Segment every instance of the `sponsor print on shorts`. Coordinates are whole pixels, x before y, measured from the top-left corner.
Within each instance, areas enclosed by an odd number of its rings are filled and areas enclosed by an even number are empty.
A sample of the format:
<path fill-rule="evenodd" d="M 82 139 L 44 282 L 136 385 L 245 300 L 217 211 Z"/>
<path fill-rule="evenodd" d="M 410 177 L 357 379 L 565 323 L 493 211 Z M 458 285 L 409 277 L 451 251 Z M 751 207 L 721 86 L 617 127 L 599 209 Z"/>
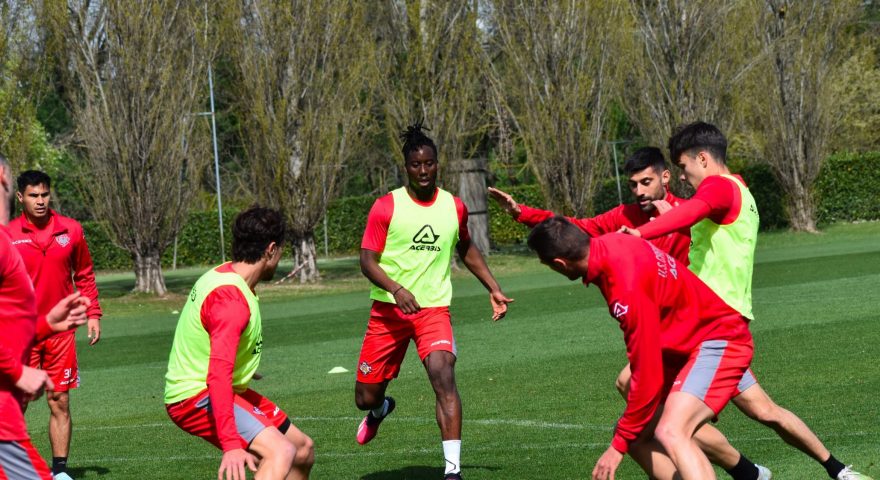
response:
<path fill-rule="evenodd" d="M 358 368 L 362 375 L 366 376 L 370 374 L 373 370 L 373 368 L 368 362 L 364 361 L 365 362 L 362 362 Z"/>

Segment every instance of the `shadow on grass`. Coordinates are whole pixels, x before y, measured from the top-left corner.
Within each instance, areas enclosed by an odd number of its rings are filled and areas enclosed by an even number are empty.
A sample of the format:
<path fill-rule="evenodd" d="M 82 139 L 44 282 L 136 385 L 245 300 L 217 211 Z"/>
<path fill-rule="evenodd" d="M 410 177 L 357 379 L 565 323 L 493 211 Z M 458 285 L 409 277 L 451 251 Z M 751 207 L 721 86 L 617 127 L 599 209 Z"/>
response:
<path fill-rule="evenodd" d="M 87 472 L 93 472 L 99 476 L 110 474 L 110 470 L 104 467 L 98 466 L 87 466 L 85 467 L 81 467 L 69 468 L 68 471 L 73 478 L 81 478 L 86 476 Z"/>
<path fill-rule="evenodd" d="M 376 472 L 362 476 L 359 480 L 437 480 L 443 477 L 444 470 L 440 467 L 416 466 L 402 467 L 404 468 L 388 471 Z M 481 470 L 496 471 L 501 469 L 499 467 L 470 465 L 463 465 L 463 470 Z"/>

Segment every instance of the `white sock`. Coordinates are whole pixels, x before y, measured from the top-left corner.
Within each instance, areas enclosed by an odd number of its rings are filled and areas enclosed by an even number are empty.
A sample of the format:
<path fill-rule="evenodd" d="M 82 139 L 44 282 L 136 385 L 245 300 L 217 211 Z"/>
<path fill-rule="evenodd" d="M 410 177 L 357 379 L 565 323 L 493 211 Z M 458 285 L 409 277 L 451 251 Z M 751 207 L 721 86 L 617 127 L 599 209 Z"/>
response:
<path fill-rule="evenodd" d="M 461 440 L 448 440 L 446 441 L 442 441 L 442 445 L 446 464 L 445 470 L 445 474 L 456 473 L 460 473 L 460 458 Z"/>
<path fill-rule="evenodd" d="M 386 415 L 388 404 L 387 397 L 383 402 L 381 406 L 371 410 L 371 412 L 374 418 L 381 419 Z"/>

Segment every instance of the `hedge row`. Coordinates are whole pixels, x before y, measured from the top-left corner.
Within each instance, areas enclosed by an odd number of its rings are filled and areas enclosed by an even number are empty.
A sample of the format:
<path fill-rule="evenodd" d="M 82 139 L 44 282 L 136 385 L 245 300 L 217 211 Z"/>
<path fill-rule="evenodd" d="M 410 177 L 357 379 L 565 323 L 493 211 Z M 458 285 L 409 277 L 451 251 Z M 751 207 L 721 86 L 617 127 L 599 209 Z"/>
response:
<path fill-rule="evenodd" d="M 866 154 L 841 154 L 830 157 L 826 162 L 815 185 L 818 221 L 823 224 L 838 221 L 871 220 L 880 219 L 880 182 L 873 181 L 873 175 L 880 170 L 880 151 Z M 331 202 L 327 214 L 329 252 L 337 254 L 352 254 L 358 251 L 369 210 L 375 200 L 374 196 L 345 197 Z M 178 266 L 218 263 L 220 258 L 217 212 L 192 212 L 178 239 Z M 762 230 L 787 227 L 782 191 L 767 165 L 732 161 L 730 169 L 741 174 L 749 185 L 760 210 Z M 103 269 L 131 269 L 131 260 L 129 254 L 111 243 L 102 226 L 95 222 L 83 222 L 96 268 Z M 489 201 L 489 225 L 492 242 L 496 245 L 524 244 L 529 229 L 511 220 L 494 202 Z M 618 205 L 616 182 L 612 179 L 603 183 L 594 197 L 595 212 L 603 212 Z M 547 205 L 538 185 L 522 185 L 506 189 L 519 202 L 538 207 Z M 238 211 L 234 209 L 224 210 L 224 224 L 227 258 L 231 249 L 231 223 Z M 320 221 L 315 232 L 315 239 L 319 252 L 323 252 L 324 225 Z M 172 265 L 173 248 L 169 247 L 163 256 L 163 267 L 168 268 Z M 629 201 L 630 195 L 627 186 L 622 184 L 624 201 Z"/>
<path fill-rule="evenodd" d="M 186 266 L 219 263 L 221 259 L 219 236 L 219 221 L 216 211 L 191 212 L 178 237 L 177 266 Z M 98 222 L 87 221 L 82 223 L 94 264 L 97 269 L 129 269 L 133 266 L 130 254 L 112 243 L 103 225 Z M 224 236 L 226 256 L 230 257 L 232 236 L 231 229 L 232 221 L 237 213 L 238 209 L 224 209 Z M 173 264 L 174 249 L 173 244 L 163 253 L 162 262 L 163 268 L 170 268 Z"/>

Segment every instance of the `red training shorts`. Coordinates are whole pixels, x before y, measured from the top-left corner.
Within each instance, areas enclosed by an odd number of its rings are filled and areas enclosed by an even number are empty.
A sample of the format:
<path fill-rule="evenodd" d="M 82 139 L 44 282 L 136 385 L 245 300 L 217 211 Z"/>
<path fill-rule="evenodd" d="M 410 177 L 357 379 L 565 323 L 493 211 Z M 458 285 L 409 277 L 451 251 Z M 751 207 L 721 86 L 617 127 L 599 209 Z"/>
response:
<path fill-rule="evenodd" d="M 78 387 L 80 382 L 75 344 L 75 335 L 71 332 L 54 335 L 36 344 L 32 349 L 29 363 L 30 367 L 45 370 L 54 385 L 54 392 L 64 392 Z"/>
<path fill-rule="evenodd" d="M 457 355 L 448 307 L 427 307 L 412 315 L 405 314 L 394 304 L 374 300 L 358 363 L 357 381 L 364 383 L 380 383 L 397 377 L 410 340 L 415 340 L 418 355 L 422 361 L 433 351 L 447 351 Z"/>
<path fill-rule="evenodd" d="M 0 480 L 52 480 L 52 476 L 47 464 L 40 456 L 29 440 L 19 440 L 15 441 L 0 441 Z"/>
<path fill-rule="evenodd" d="M 748 370 L 753 354 L 753 342 L 740 342 L 721 340 L 711 340 L 702 342 L 697 350 L 691 353 L 687 362 L 675 378 L 671 388 L 671 392 L 681 391 L 692 394 L 701 400 L 717 415 L 733 397 L 739 393 L 739 385 Z"/>
<path fill-rule="evenodd" d="M 251 389 L 239 394 L 234 394 L 233 406 L 235 423 L 240 437 L 242 448 L 246 449 L 257 435 L 267 427 L 274 426 L 285 434 L 290 424 L 287 415 L 271 401 Z M 204 439 L 217 447 L 222 449 L 213 417 L 210 412 L 210 400 L 206 389 L 198 394 L 185 400 L 171 404 L 166 404 L 166 409 L 170 418 L 180 428 L 190 434 Z"/>

